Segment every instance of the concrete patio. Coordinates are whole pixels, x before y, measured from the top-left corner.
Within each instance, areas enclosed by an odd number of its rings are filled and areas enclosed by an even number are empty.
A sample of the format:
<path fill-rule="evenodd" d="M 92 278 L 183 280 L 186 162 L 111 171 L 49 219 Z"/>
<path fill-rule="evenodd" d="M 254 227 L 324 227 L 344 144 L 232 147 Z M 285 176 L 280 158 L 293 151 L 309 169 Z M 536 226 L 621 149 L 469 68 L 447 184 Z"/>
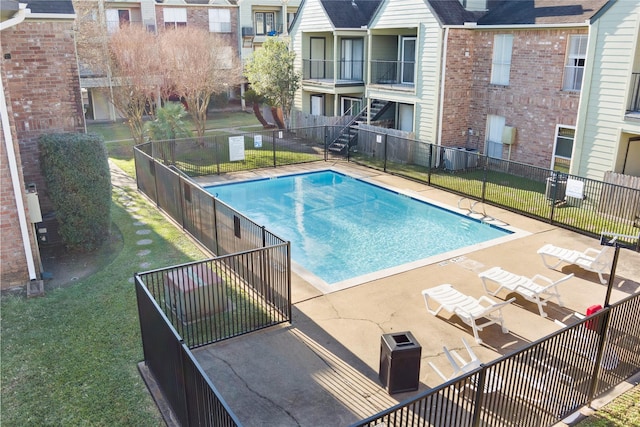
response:
<path fill-rule="evenodd" d="M 522 347 L 559 329 L 554 320 L 570 323 L 575 322 L 574 312 L 584 313 L 587 307 L 604 302 L 607 287 L 599 282 L 597 275 L 573 266 L 552 270 L 545 267 L 536 251 L 547 242 L 579 250 L 600 245 L 597 240 L 490 206 L 485 206 L 487 215 L 526 232 L 527 236 L 490 246 L 483 245 L 468 253 L 458 253 L 447 259 L 439 259 L 430 264 L 325 295 L 297 274 L 292 278 L 293 324 L 269 329 L 198 349 L 193 353 L 216 387 L 245 426 L 344 426 L 375 414 L 443 382 L 426 362 L 432 362 L 446 374 L 452 371 L 441 348 L 462 349 L 463 336 L 484 363 Z M 435 317 L 427 312 L 421 293 L 423 289 L 446 283 L 471 296 L 479 297 L 485 293 L 477 274 L 493 266 L 500 266 L 515 273 L 528 276 L 541 274 L 555 280 L 572 272 L 576 276 L 559 286 L 565 307 L 550 303 L 545 309 L 549 317 L 541 318 L 536 305 L 519 297 L 502 311 L 510 333 L 503 334 L 499 326 L 493 325 L 479 333 L 484 342 L 480 346 L 474 341 L 471 329 L 457 317 L 444 311 Z M 422 348 L 419 391 L 389 395 L 378 378 L 381 334 L 411 331 Z M 278 175 L 306 170 L 331 168 L 447 205 L 455 210 L 460 197 L 407 180 L 353 165 L 323 163 L 198 179 L 204 185 L 225 180 Z M 640 291 L 640 254 L 621 249 L 611 299 L 611 303 Z M 517 295 L 504 291 L 493 300 L 500 301 Z"/>

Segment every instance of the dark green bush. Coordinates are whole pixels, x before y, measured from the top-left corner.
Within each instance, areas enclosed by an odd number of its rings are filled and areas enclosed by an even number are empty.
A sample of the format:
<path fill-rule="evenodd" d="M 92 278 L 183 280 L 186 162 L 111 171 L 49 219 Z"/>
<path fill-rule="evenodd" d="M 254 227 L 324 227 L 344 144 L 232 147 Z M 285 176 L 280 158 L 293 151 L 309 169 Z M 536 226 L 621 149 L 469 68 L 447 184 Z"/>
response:
<path fill-rule="evenodd" d="M 104 142 L 101 136 L 90 134 L 59 133 L 42 135 L 39 139 L 42 170 L 59 225 L 59 232 L 64 243 L 69 249 L 90 251 L 100 247 L 103 241 L 109 236 L 110 226 L 111 181 L 107 155 Z"/>

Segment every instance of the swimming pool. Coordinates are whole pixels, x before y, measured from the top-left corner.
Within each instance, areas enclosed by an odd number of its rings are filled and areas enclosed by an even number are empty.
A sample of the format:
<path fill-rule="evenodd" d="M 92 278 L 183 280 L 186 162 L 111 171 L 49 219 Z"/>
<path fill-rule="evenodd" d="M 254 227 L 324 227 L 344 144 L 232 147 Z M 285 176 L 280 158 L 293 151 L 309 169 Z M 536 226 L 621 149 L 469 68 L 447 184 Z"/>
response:
<path fill-rule="evenodd" d="M 304 273 L 310 272 L 331 288 L 344 282 L 409 263 L 508 235 L 513 232 L 402 194 L 331 170 L 314 172 L 210 186 L 204 187 L 207 191 L 280 237 L 291 241 L 292 259 Z"/>

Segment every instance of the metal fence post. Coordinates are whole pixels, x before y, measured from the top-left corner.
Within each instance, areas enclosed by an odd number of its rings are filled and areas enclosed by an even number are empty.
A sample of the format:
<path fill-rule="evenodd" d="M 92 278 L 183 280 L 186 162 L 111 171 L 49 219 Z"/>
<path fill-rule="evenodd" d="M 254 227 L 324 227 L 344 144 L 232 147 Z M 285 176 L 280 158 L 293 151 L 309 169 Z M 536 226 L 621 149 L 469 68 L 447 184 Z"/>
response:
<path fill-rule="evenodd" d="M 384 155 L 383 153 L 384 164 L 383 168 L 384 172 L 387 172 L 387 150 L 388 138 L 388 134 L 385 133 L 384 136 Z"/>
<path fill-rule="evenodd" d="M 485 157 L 485 161 L 483 167 L 483 178 L 482 182 L 481 201 L 483 203 L 485 203 L 486 193 L 487 180 L 488 170 L 487 165 L 488 161 L 488 157 Z"/>
<path fill-rule="evenodd" d="M 220 145 L 218 141 L 219 137 L 218 136 L 214 136 L 214 151 L 216 163 L 216 169 L 217 175 L 220 175 L 220 157 L 219 152 L 220 154 L 219 146 Z"/>
<path fill-rule="evenodd" d="M 481 369 L 478 373 L 476 388 L 476 393 L 474 402 L 474 406 L 472 424 L 475 427 L 480 427 L 480 417 L 482 406 L 482 401 L 484 390 L 484 384 L 486 376 L 486 367 L 481 364 Z"/>
<path fill-rule="evenodd" d="M 553 172 L 551 177 L 553 185 L 553 191 L 551 203 L 551 208 L 549 221 L 552 225 L 555 212 L 555 207 L 556 203 L 555 202 L 557 199 L 557 193 L 559 185 L 558 184 L 558 180 L 557 173 Z"/>
<path fill-rule="evenodd" d="M 323 141 L 324 147 L 324 160 L 327 161 L 328 159 L 328 143 L 327 145 L 328 137 L 328 126 L 326 125 L 324 125 L 324 136 Z"/>
<path fill-rule="evenodd" d="M 273 159 L 274 169 L 277 165 L 276 150 L 276 131 L 273 131 L 272 147 L 273 149 Z"/>
<path fill-rule="evenodd" d="M 431 176 L 433 157 L 433 144 L 428 144 L 429 150 L 428 161 L 427 180 L 427 184 L 431 186 Z"/>
<path fill-rule="evenodd" d="M 589 405 L 590 407 L 594 399 L 599 380 L 599 374 L 601 370 L 601 364 L 604 352 L 604 348 L 607 342 L 607 334 L 609 329 L 609 325 L 611 312 L 611 308 L 605 306 L 604 310 L 606 310 L 598 320 L 599 327 L 597 332 L 600 339 L 599 339 L 594 367 L 589 389 L 588 398 Z"/>

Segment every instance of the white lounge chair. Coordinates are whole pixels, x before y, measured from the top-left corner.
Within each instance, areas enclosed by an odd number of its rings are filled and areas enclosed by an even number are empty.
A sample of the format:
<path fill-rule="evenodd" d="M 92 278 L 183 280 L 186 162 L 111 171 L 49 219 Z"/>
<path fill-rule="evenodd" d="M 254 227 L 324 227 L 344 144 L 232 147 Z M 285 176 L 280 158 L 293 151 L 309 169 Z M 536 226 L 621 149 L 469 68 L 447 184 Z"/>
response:
<path fill-rule="evenodd" d="M 572 339 L 562 344 L 568 348 L 595 363 L 597 354 L 597 349 L 600 337 L 596 331 L 588 329 L 583 325 L 570 329 Z M 602 355 L 600 366 L 606 370 L 612 370 L 616 368 L 620 361 L 618 355 L 608 342 L 608 337 L 605 345 L 605 349 Z M 563 328 L 567 328 L 566 324 L 558 320 L 554 320 L 555 323 Z M 576 313 L 577 318 L 583 318 L 585 317 Z"/>
<path fill-rule="evenodd" d="M 546 244 L 536 252 L 540 255 L 546 267 L 554 269 L 562 263 L 574 264 L 586 270 L 597 273 L 602 284 L 608 283 L 603 277 L 603 273 L 610 273 L 612 260 L 608 255 L 610 246 L 604 246 L 599 250 L 592 248 L 588 248 L 583 252 L 575 250 L 567 249 L 550 244 Z M 546 257 L 556 258 L 557 262 L 552 265 L 549 264 Z"/>
<path fill-rule="evenodd" d="M 504 326 L 504 322 L 501 309 L 515 300 L 515 298 L 499 303 L 492 300 L 485 296 L 481 296 L 479 299 L 463 294 L 455 289 L 449 284 L 443 284 L 432 288 L 426 289 L 422 291 L 426 306 L 428 312 L 435 316 L 443 309 L 448 312 L 456 314 L 463 322 L 472 327 L 474 337 L 477 343 L 481 344 L 482 342 L 478 335 L 478 331 L 482 331 L 484 327 L 494 324 L 500 324 L 503 333 L 509 333 L 508 329 Z M 430 304 L 431 299 L 440 305 L 435 309 L 431 309 Z M 487 319 L 484 323 L 478 324 L 477 321 L 483 318 Z"/>
<path fill-rule="evenodd" d="M 449 362 L 453 369 L 453 373 L 447 378 L 432 362 L 428 362 L 432 368 L 444 381 L 448 381 L 457 377 L 473 371 L 481 366 L 481 362 L 464 338 L 462 338 L 463 343 L 470 358 L 469 362 L 463 358 L 454 350 L 450 350 L 445 346 L 443 346 L 443 350 Z M 500 390 L 502 383 L 502 378 L 498 375 L 494 375 L 490 370 L 485 380 L 484 392 L 491 393 Z M 470 387 L 475 388 L 475 385 Z"/>
<path fill-rule="evenodd" d="M 479 276 L 482 280 L 484 289 L 487 294 L 494 296 L 504 289 L 517 293 L 529 301 L 536 303 L 542 317 L 548 317 L 543 308 L 551 298 L 555 298 L 560 308 L 564 305 L 557 289 L 557 285 L 573 277 L 573 273 L 554 281 L 544 276 L 537 274 L 531 278 L 508 272 L 499 267 L 494 267 L 486 271 L 480 273 Z M 500 285 L 494 290 L 490 290 L 486 281 L 491 281 Z"/>

